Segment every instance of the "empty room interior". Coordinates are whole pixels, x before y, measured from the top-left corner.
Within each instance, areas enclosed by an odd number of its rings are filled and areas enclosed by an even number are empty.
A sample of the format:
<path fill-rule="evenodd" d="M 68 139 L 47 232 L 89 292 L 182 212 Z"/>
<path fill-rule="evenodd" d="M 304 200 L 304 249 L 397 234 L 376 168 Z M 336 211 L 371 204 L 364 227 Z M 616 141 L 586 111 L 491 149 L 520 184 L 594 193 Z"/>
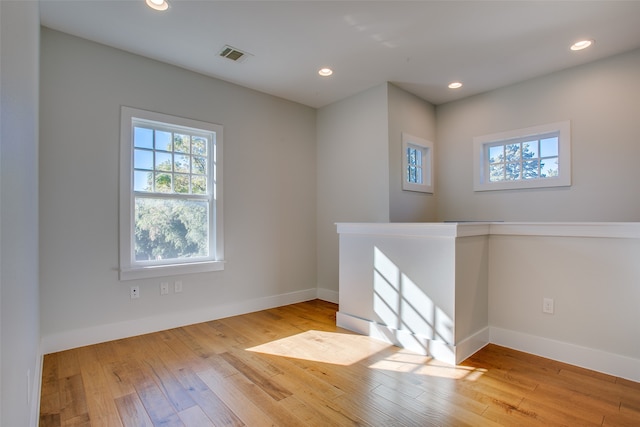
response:
<path fill-rule="evenodd" d="M 0 303 L 0 426 L 237 425 L 323 426 L 332 425 L 640 425 L 640 166 L 640 1 L 239 1 L 135 0 L 115 1 L 1 0 L 0 5 Z"/>

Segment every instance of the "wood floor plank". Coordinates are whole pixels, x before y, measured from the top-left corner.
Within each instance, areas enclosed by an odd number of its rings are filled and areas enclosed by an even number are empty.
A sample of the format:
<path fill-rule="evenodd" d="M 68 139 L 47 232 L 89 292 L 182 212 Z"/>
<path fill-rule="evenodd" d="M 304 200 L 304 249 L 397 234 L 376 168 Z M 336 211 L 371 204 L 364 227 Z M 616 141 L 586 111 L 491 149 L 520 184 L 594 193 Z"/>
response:
<path fill-rule="evenodd" d="M 71 425 L 79 423 L 85 419 L 88 423 L 88 412 L 85 393 L 81 375 L 79 371 L 78 373 L 61 379 L 58 384 L 59 385 L 60 407 L 60 415 L 61 425 Z"/>
<path fill-rule="evenodd" d="M 214 342 L 203 336 L 194 328 L 187 326 L 188 327 L 177 328 L 171 331 L 187 348 L 201 359 L 205 360 L 219 352 L 220 347 Z"/>
<path fill-rule="evenodd" d="M 302 425 L 309 426 L 320 425 L 324 427 L 334 427 L 355 426 L 359 424 L 333 411 L 329 412 L 320 402 L 314 402 L 314 404 L 309 404 L 308 401 L 302 401 L 296 396 L 289 396 L 278 403 L 302 421 Z"/>
<path fill-rule="evenodd" d="M 149 374 L 174 408 L 176 412 L 180 412 L 197 405 L 174 375 L 157 356 L 150 356 L 144 362 L 149 370 Z"/>
<path fill-rule="evenodd" d="M 43 392 L 41 393 L 40 404 L 41 426 L 60 426 L 60 391 L 58 385 L 58 354 L 47 354 L 43 360 L 42 387 Z"/>
<path fill-rule="evenodd" d="M 640 384 L 627 380 L 490 344 L 456 367 L 338 328 L 335 322 L 338 305 L 315 300 L 114 341 L 46 355 L 43 360 L 39 423 L 43 427 L 80 426 L 197 426 L 263 427 L 424 426 L 640 426 Z"/>
<path fill-rule="evenodd" d="M 102 366 L 111 394 L 114 399 L 130 394 L 135 393 L 134 383 L 132 379 L 134 376 L 132 372 L 133 367 L 132 367 L 130 362 L 126 360 L 119 360 L 107 363 Z"/>
<path fill-rule="evenodd" d="M 222 377 L 214 370 L 209 370 L 198 374 L 207 385 L 211 388 L 217 388 L 219 397 L 224 390 L 231 390 L 237 389 L 244 398 L 252 403 L 257 408 L 264 413 L 266 418 L 273 420 L 273 425 L 280 426 L 298 426 L 303 425 L 302 421 L 275 400 L 260 387 L 254 383 L 245 376 L 240 374 L 231 375 Z M 242 419 L 242 411 L 237 415 Z M 250 424 L 245 421 L 248 426 L 254 426 Z"/>
<path fill-rule="evenodd" d="M 178 414 L 180 418 L 186 427 L 216 427 L 211 420 L 203 411 L 199 406 L 195 406 L 180 412 Z"/>
<path fill-rule="evenodd" d="M 292 395 L 291 391 L 285 389 L 270 379 L 270 375 L 260 366 L 250 366 L 234 354 L 228 352 L 221 354 L 221 357 L 248 379 L 250 381 L 275 400 L 278 401 Z"/>
<path fill-rule="evenodd" d="M 480 414 L 471 412 L 454 404 L 446 399 L 442 399 L 437 396 L 424 394 L 422 399 L 413 399 L 383 385 L 373 390 L 373 393 L 406 410 L 410 420 L 422 422 L 419 417 L 425 417 L 434 425 L 477 425 L 483 420 Z M 483 422 L 488 426 L 497 426 L 497 424 L 487 422 Z M 487 407 L 481 404 L 482 408 L 479 412 L 482 413 Z"/>
<path fill-rule="evenodd" d="M 137 394 L 135 393 L 125 395 L 114 399 L 119 412 L 122 422 L 124 426 L 149 427 L 153 427 L 153 423 L 151 420 Z"/>
<path fill-rule="evenodd" d="M 66 377 L 70 377 L 76 375 L 80 373 L 80 366 L 77 359 L 77 349 L 72 349 L 56 353 L 57 357 L 58 369 L 58 378 L 61 379 Z"/>
<path fill-rule="evenodd" d="M 61 427 L 60 413 L 41 413 L 39 419 L 39 427 Z"/>
<path fill-rule="evenodd" d="M 249 339 L 241 333 L 231 328 L 225 324 L 223 320 L 216 320 L 204 323 L 209 327 L 213 329 L 217 339 L 225 343 L 226 346 L 230 347 L 241 346 L 245 346 L 249 343 Z"/>
<path fill-rule="evenodd" d="M 164 394 L 162 390 L 149 375 L 143 361 L 139 361 L 134 382 L 134 386 L 139 397 L 151 420 L 154 425 L 182 427 L 184 426 L 180 420 L 172 404 Z"/>
<path fill-rule="evenodd" d="M 637 427 L 640 423 L 640 419 L 636 416 L 619 413 L 605 416 L 602 426 L 611 427 Z"/>
<path fill-rule="evenodd" d="M 318 395 L 322 395 L 326 399 L 333 399 L 344 394 L 344 391 L 322 378 L 319 378 L 307 370 L 293 363 L 288 359 L 268 354 L 260 354 L 259 357 L 263 358 L 271 365 L 279 369 L 282 374 L 274 379 L 285 386 L 285 388 L 291 390 L 301 390 L 305 391 L 309 390 Z"/>
<path fill-rule="evenodd" d="M 185 334 L 181 327 L 164 332 L 161 338 L 163 343 L 171 352 L 162 352 L 160 356 L 166 358 L 170 355 L 182 365 L 187 366 L 194 370 L 205 369 L 208 367 L 207 356 L 203 358 L 203 353 L 196 352 L 189 344 L 197 345 L 189 336 Z M 199 345 L 200 352 L 204 352 Z M 183 338 L 187 341 L 186 343 Z"/>
<path fill-rule="evenodd" d="M 270 417 L 269 415 L 262 410 L 254 403 L 247 398 L 241 389 L 231 384 L 223 377 L 213 369 L 201 371 L 196 374 L 209 389 L 221 399 L 228 408 L 236 414 L 245 425 L 253 427 L 263 427 L 277 425 Z"/>
<path fill-rule="evenodd" d="M 617 413 L 619 410 L 617 406 L 613 406 L 608 402 L 587 395 L 582 393 L 578 393 L 561 388 L 552 384 L 548 384 L 541 382 L 534 392 L 527 394 L 526 400 L 530 406 L 544 405 L 552 410 L 560 412 L 564 412 L 568 409 L 581 419 L 586 422 L 601 424 L 604 415 L 613 411 Z"/>
<path fill-rule="evenodd" d="M 180 370 L 178 377 L 179 380 L 189 392 L 193 400 L 197 402 L 197 406 L 203 414 L 205 414 L 209 419 L 214 421 L 214 425 L 219 426 L 243 426 L 244 424 L 216 393 L 209 388 L 196 374 L 187 368 Z M 180 416 L 184 421 L 184 416 Z"/>
<path fill-rule="evenodd" d="M 98 358 L 98 350 L 102 346 L 91 346 L 78 349 L 78 360 L 80 367 L 87 404 L 87 409 L 92 426 L 117 427 L 122 426 L 116 405 L 110 391 L 109 383 Z"/>
<path fill-rule="evenodd" d="M 310 373 L 275 356 L 260 355 L 274 365 L 282 367 L 282 372 L 270 379 L 289 390 L 296 390 L 296 393 L 278 402 L 285 407 L 308 425 L 339 426 L 350 425 L 356 422 L 341 411 L 328 410 L 336 398 L 346 395 L 343 391 L 329 383 L 318 378 Z"/>
<path fill-rule="evenodd" d="M 601 426 L 604 418 L 602 415 L 596 416 L 584 416 L 579 412 L 565 404 L 564 408 L 560 407 L 556 404 L 550 405 L 546 402 L 535 401 L 525 398 L 518 407 L 517 410 L 528 414 L 532 414 L 535 418 L 543 421 L 548 425 L 584 426 L 589 427 Z"/>

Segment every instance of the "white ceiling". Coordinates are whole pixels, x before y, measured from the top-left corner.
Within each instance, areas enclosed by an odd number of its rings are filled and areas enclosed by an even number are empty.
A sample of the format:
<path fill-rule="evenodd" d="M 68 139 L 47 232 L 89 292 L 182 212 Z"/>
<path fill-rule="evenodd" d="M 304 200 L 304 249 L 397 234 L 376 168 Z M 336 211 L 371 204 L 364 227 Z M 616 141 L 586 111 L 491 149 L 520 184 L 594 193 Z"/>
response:
<path fill-rule="evenodd" d="M 209 1 L 169 0 L 171 7 L 166 13 L 152 10 L 141 0 L 75 0 L 71 1 L 41 0 L 41 22 L 45 26 L 310 106 L 321 107 L 387 81 L 437 105 L 640 47 L 640 1 L 290 1 Z M 225 44 L 253 54 L 245 62 L 236 63 L 217 55 Z M 568 45 L 581 38 L 596 39 L 594 47 L 580 52 L 571 52 Z M 325 65 L 336 70 L 330 78 L 320 78 L 316 71 Z M 447 84 L 454 80 L 463 81 L 464 87 L 457 90 L 448 89 Z"/>

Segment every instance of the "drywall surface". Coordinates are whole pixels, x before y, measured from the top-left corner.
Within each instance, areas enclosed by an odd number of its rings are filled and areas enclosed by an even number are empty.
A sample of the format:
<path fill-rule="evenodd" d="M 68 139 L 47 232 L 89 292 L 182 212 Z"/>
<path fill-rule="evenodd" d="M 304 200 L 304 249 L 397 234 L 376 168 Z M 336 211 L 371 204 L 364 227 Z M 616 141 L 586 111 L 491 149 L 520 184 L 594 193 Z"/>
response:
<path fill-rule="evenodd" d="M 488 292 L 489 274 L 488 270 L 489 262 L 489 237 L 485 235 L 457 238 L 455 244 L 455 311 L 454 315 L 455 321 L 455 342 L 459 343 L 488 327 Z"/>
<path fill-rule="evenodd" d="M 640 345 L 637 328 L 640 321 L 638 306 L 640 299 L 640 268 L 636 257 L 640 250 L 640 238 L 550 236 L 492 235 L 490 239 L 489 286 L 489 323 L 492 330 L 492 342 L 613 374 L 623 376 L 638 381 L 638 367 L 640 363 Z M 554 302 L 554 314 L 543 313 L 543 298 L 551 298 Z"/>
<path fill-rule="evenodd" d="M 38 387 L 40 374 L 40 331 L 39 308 L 38 257 L 38 76 L 39 17 L 37 2 L 0 2 L 0 60 L 1 64 L 0 81 L 0 207 L 0 231 L 1 239 L 0 255 L 1 348 L 0 357 L 1 365 L 0 426 L 37 426 Z"/>
<path fill-rule="evenodd" d="M 389 184 L 387 86 L 386 83 L 320 109 L 317 114 L 317 216 L 318 254 L 318 288 L 338 292 L 338 238 L 335 222 L 389 222 Z"/>
<path fill-rule="evenodd" d="M 182 322 L 200 321 L 224 313 L 262 308 L 258 302 L 267 299 L 277 305 L 316 296 L 316 215 L 315 110 L 307 107 L 48 29 L 43 27 L 41 45 L 41 128 L 40 175 L 42 333 L 48 350 L 77 345 L 82 335 L 104 333 L 103 337 L 111 337 L 128 328 L 134 333 L 174 326 Z M 118 198 L 120 111 L 121 105 L 219 124 L 224 127 L 224 241 L 226 262 L 224 271 L 164 278 L 119 282 L 118 277 Z M 183 293 L 160 296 L 160 281 L 182 281 Z M 132 301 L 129 295 L 132 284 L 140 286 L 140 298 Z M 283 295 L 293 297 L 278 300 Z"/>
<path fill-rule="evenodd" d="M 634 51 L 458 101 L 438 106 L 436 110 L 437 122 L 437 161 L 436 178 L 438 195 L 437 220 L 568 221 L 640 221 L 640 193 L 630 190 L 640 179 L 640 170 L 637 166 L 640 150 L 638 139 L 640 124 L 637 113 L 640 109 L 640 51 Z M 571 123 L 572 183 L 571 187 L 521 190 L 473 192 L 473 137 L 566 120 Z"/>
<path fill-rule="evenodd" d="M 337 228 L 340 235 L 340 309 L 337 315 L 337 324 L 342 327 L 392 343 L 452 364 L 460 362 L 487 344 L 489 335 L 487 306 L 488 280 L 488 242 L 489 224 L 395 223 L 386 224 L 340 223 Z"/>
<path fill-rule="evenodd" d="M 437 152 L 435 112 L 434 106 L 423 100 L 391 84 L 388 84 L 389 138 L 389 214 L 390 222 L 423 222 L 436 221 L 436 207 L 437 185 L 433 194 L 402 190 L 402 181 L 404 174 L 402 167 L 402 132 L 433 142 L 435 151 Z M 436 165 L 434 160 L 434 170 Z"/>

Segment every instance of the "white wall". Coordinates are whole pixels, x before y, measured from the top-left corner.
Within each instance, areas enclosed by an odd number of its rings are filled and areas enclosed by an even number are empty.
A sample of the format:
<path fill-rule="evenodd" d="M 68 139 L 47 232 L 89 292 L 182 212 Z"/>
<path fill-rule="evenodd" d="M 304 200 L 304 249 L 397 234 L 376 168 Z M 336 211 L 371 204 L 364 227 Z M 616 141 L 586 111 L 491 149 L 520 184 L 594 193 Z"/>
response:
<path fill-rule="evenodd" d="M 640 221 L 640 193 L 633 190 L 640 177 L 637 161 L 640 157 L 640 146 L 637 142 L 640 134 L 640 73 L 640 50 L 531 80 L 512 86 L 437 107 L 437 146 L 438 220 L 569 221 Z M 567 188 L 537 189 L 522 191 L 505 191 L 473 192 L 473 161 L 472 138 L 477 136 L 565 120 L 571 120 L 573 185 Z"/>
<path fill-rule="evenodd" d="M 318 289 L 337 295 L 338 287 L 338 239 L 335 222 L 389 222 L 389 182 L 387 88 L 386 83 L 320 109 L 317 113 L 317 198 Z"/>
<path fill-rule="evenodd" d="M 388 84 L 388 108 L 389 134 L 388 138 L 389 154 L 389 200 L 390 222 L 425 222 L 436 221 L 436 198 L 438 190 L 437 185 L 434 194 L 406 191 L 402 191 L 402 132 L 436 143 L 436 132 L 435 107 L 429 103 L 391 84 Z M 435 145 L 433 151 L 438 151 Z"/>
<path fill-rule="evenodd" d="M 1 365 L 0 426 L 37 426 L 38 387 L 40 374 L 40 349 L 38 259 L 38 79 L 39 14 L 37 2 L 13 2 L 1 1 L 0 6 L 0 102 L 0 241 L 0 300 L 1 304 L 0 337 L 1 346 L 0 357 Z"/>
<path fill-rule="evenodd" d="M 40 146 L 41 286 L 43 347 L 47 351 L 144 332 L 316 297 L 316 215 L 315 110 L 307 107 L 84 40 L 43 28 L 41 52 Z M 183 293 L 159 296 L 159 279 L 118 282 L 118 197 L 119 115 L 121 105 L 125 105 L 224 125 L 224 219 L 226 267 L 225 271 L 181 276 L 184 289 Z M 140 286 L 141 298 L 131 301 L 128 288 L 135 284 Z"/>
<path fill-rule="evenodd" d="M 640 50 L 610 58 L 437 107 L 437 142 L 438 220 L 571 221 L 640 221 L 640 193 L 634 189 L 640 179 L 639 157 L 640 107 Z M 637 311 L 639 271 L 637 267 L 638 242 L 632 239 L 621 241 L 598 239 L 547 237 L 491 236 L 489 267 L 489 321 L 492 342 L 630 378 L 640 358 L 637 336 Z M 572 187 L 507 191 L 473 192 L 473 137 L 564 120 L 571 121 L 573 183 Z M 542 314 L 542 297 L 555 298 L 556 315 Z"/>
<path fill-rule="evenodd" d="M 637 282 L 640 277 L 640 266 L 637 261 L 640 245 L 639 238 L 495 235 L 490 237 L 489 288 L 489 321 L 492 342 L 558 360 L 638 381 L 640 380 L 640 342 L 638 338 L 640 287 Z M 554 302 L 554 314 L 542 313 L 543 298 L 552 298 Z"/>
<path fill-rule="evenodd" d="M 318 170 L 317 185 L 318 283 L 319 293 L 334 294 L 337 301 L 338 281 L 338 239 L 335 222 L 422 222 L 434 220 L 436 211 L 435 197 L 428 194 L 403 191 L 401 179 L 402 156 L 402 131 L 434 142 L 435 136 L 435 109 L 431 104 L 389 83 L 385 83 L 320 109 L 317 114 L 317 160 Z"/>
<path fill-rule="evenodd" d="M 409 224 L 339 224 L 340 242 L 340 308 L 336 319 L 340 326 L 396 344 L 450 363 L 458 363 L 490 342 L 636 381 L 640 381 L 640 346 L 637 329 L 640 319 L 637 303 L 640 299 L 640 266 L 636 261 L 640 246 L 640 223 L 520 223 L 499 222 L 452 224 L 435 223 Z M 551 314 L 543 313 L 543 298 L 553 298 L 555 311 Z"/>
<path fill-rule="evenodd" d="M 488 302 L 489 282 L 489 237 L 485 235 L 480 235 L 455 239 L 455 310 L 454 314 L 455 322 L 455 341 L 458 345 L 463 341 L 487 328 L 489 324 Z M 468 357 L 471 353 L 467 353 L 464 357 Z"/>
<path fill-rule="evenodd" d="M 488 310 L 489 224 L 399 223 L 384 224 L 360 223 L 341 223 L 337 225 L 340 238 L 340 308 L 337 314 L 337 324 L 342 327 L 392 343 L 452 364 L 459 363 L 487 344 L 489 337 Z"/>

